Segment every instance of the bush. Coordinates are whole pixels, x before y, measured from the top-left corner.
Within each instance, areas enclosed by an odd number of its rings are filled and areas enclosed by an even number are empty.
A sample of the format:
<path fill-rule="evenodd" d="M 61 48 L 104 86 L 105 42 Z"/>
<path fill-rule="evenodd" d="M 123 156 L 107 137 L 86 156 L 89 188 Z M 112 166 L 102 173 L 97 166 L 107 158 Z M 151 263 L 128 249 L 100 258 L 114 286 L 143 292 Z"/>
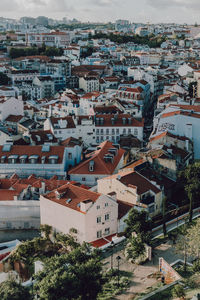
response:
<path fill-rule="evenodd" d="M 185 291 L 183 286 L 179 284 L 180 285 L 176 285 L 173 289 L 173 293 L 172 291 L 174 297 L 179 297 L 180 298 L 185 296 Z"/>
<path fill-rule="evenodd" d="M 193 262 L 193 271 L 196 272 L 200 272 L 200 259 L 199 259 Z"/>

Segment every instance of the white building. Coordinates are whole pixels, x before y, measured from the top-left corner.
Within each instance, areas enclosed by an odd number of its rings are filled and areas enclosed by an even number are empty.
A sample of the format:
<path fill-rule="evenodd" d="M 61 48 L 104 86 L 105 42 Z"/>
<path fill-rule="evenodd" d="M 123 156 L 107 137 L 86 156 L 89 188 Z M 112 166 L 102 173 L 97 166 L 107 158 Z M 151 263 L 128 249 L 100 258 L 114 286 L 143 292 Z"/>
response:
<path fill-rule="evenodd" d="M 9 115 L 14 115 L 18 116 L 20 115 L 24 115 L 24 109 L 23 102 L 20 96 L 18 99 L 13 97 L 8 98 L 4 97 L 0 97 L 0 121 L 4 121 Z"/>
<path fill-rule="evenodd" d="M 108 195 L 104 195 L 87 190 L 81 187 L 75 186 L 69 183 L 45 195 L 40 197 L 40 202 L 41 224 L 47 224 L 53 227 L 54 231 L 68 234 L 72 228 L 79 242 L 91 242 L 111 235 L 117 233 L 118 204 L 115 199 Z"/>
<path fill-rule="evenodd" d="M 79 82 L 79 88 L 84 90 L 87 93 L 95 91 L 99 91 L 99 79 L 93 76 L 87 76 L 83 77 L 80 77 Z"/>
<path fill-rule="evenodd" d="M 170 105 L 154 118 L 154 126 L 152 134 L 151 133 L 151 138 L 161 134 L 163 132 L 167 131 L 175 135 L 186 137 L 193 141 L 194 151 L 194 158 L 199 160 L 200 156 L 200 145 L 199 138 L 200 116 L 200 110 L 198 106 L 186 105 Z"/>

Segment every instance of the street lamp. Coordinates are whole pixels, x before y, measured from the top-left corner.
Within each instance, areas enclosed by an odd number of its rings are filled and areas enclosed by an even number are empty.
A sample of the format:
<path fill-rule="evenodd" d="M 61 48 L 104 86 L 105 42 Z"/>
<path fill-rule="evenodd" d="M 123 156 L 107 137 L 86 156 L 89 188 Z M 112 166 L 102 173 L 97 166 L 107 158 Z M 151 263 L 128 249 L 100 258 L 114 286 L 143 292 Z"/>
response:
<path fill-rule="evenodd" d="M 118 264 L 118 289 L 119 287 L 119 262 L 121 258 L 122 257 L 118 256 L 116 257 Z"/>
<path fill-rule="evenodd" d="M 111 241 L 111 270 L 113 270 L 113 251 L 114 243 L 115 242 Z"/>

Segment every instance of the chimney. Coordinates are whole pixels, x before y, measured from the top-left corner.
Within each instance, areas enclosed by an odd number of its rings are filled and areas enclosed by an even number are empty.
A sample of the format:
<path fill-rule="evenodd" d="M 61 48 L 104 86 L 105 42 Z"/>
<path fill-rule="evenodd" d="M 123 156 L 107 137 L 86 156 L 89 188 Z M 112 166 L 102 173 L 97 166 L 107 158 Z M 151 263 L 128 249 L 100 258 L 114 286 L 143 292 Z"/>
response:
<path fill-rule="evenodd" d="M 91 201 L 93 200 L 88 199 L 86 200 L 85 200 L 81 202 L 80 203 L 80 210 L 83 212 L 87 212 L 87 211 L 91 206 L 93 202 Z"/>

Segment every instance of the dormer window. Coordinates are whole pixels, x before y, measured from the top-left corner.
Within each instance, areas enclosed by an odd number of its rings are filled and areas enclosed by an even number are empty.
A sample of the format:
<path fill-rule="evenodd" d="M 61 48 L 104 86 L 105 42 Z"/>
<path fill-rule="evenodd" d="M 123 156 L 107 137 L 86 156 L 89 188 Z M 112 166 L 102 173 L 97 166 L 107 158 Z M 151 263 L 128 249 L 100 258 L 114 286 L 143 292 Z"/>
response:
<path fill-rule="evenodd" d="M 5 154 L 4 156 L 1 156 L 1 163 L 5 163 L 6 158 Z"/>
<path fill-rule="evenodd" d="M 29 156 L 25 155 L 21 155 L 19 158 L 21 164 L 25 164 L 27 160 L 27 157 Z"/>
<path fill-rule="evenodd" d="M 53 156 L 49 156 L 49 163 L 52 164 L 56 164 L 58 161 L 58 155 L 51 155 Z"/>
<path fill-rule="evenodd" d="M 36 155 L 31 155 L 29 158 L 29 162 L 32 164 L 36 164 L 38 161 L 38 157 L 40 156 Z"/>
<path fill-rule="evenodd" d="M 94 171 L 94 161 L 92 159 L 89 163 L 89 171 L 92 172 Z"/>
<path fill-rule="evenodd" d="M 18 155 L 10 155 L 8 158 L 8 163 L 10 163 L 15 164 L 17 161 Z"/>
<path fill-rule="evenodd" d="M 42 164 L 46 163 L 45 162 L 46 156 L 42 156 L 41 161 Z"/>

